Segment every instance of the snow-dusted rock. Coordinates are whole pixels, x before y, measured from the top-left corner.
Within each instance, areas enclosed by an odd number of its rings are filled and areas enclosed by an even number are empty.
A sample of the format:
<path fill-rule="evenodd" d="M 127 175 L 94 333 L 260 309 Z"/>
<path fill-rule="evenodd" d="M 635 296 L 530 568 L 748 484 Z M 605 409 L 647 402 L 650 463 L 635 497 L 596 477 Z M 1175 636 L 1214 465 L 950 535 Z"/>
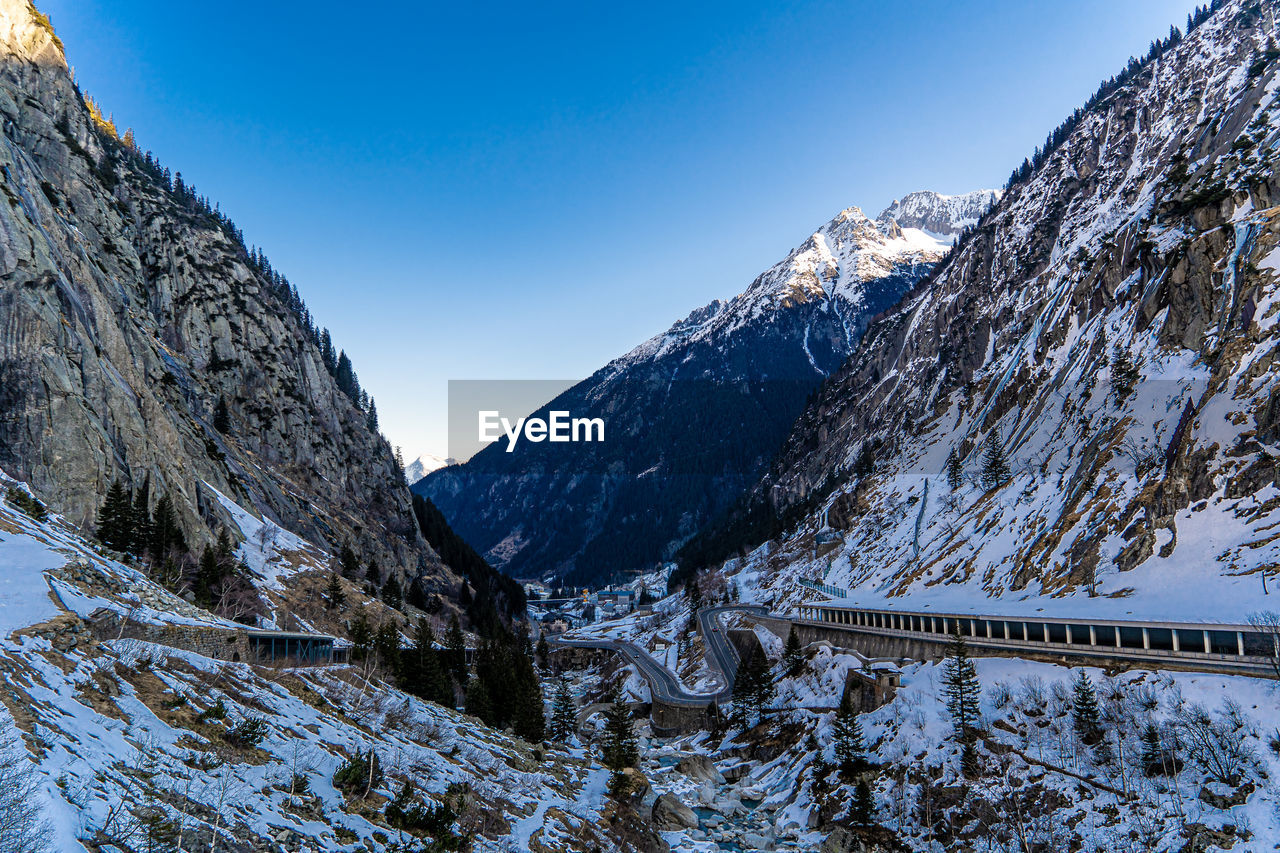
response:
<path fill-rule="evenodd" d="M 697 816 L 690 807 L 686 805 L 671 793 L 665 793 L 658 797 L 654 803 L 651 818 L 655 828 L 661 831 L 696 828 L 698 824 Z"/>

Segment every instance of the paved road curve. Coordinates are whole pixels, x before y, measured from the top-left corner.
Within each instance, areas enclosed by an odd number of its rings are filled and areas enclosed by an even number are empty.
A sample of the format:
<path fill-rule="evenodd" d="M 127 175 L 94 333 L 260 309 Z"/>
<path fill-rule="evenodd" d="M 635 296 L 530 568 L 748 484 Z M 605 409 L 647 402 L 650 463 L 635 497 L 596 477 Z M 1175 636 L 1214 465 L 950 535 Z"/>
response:
<path fill-rule="evenodd" d="M 705 707 L 713 701 L 721 705 L 731 698 L 739 658 L 718 618 L 725 613 L 738 612 L 768 615 L 768 609 L 762 606 L 734 604 L 702 609 L 698 615 L 699 628 L 703 636 L 709 663 L 720 675 L 722 688 L 714 693 L 694 693 L 687 691 L 672 673 L 637 645 L 625 640 L 602 638 L 596 639 L 554 638 L 550 642 L 568 647 L 594 648 L 610 650 L 622 655 L 629 663 L 634 664 L 649 684 L 652 695 L 664 703 L 694 707 Z"/>

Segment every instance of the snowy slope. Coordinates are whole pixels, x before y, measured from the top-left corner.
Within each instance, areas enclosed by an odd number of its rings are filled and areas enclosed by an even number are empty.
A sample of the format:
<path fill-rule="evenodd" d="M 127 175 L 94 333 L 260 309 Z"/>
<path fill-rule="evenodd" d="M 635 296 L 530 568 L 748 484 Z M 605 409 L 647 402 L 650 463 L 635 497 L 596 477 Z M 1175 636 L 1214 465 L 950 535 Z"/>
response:
<path fill-rule="evenodd" d="M 813 595 L 796 582 L 802 578 L 849 589 L 852 601 L 975 612 L 1034 612 L 1239 621 L 1265 606 L 1264 583 L 1280 566 L 1277 427 L 1277 302 L 1280 232 L 1275 151 L 1279 142 L 1276 59 L 1265 54 L 1271 18 L 1248 3 L 1231 3 L 1085 113 L 1039 168 L 1008 191 L 930 284 L 877 323 L 854 356 L 799 419 L 776 466 L 754 494 L 779 509 L 806 507 L 804 521 L 776 548 L 759 550 L 747 563 L 766 599 L 790 603 Z M 987 441 L 1000 446 L 1013 475 L 996 490 L 981 485 Z M 827 518 L 841 537 L 836 551 L 814 559 L 814 536 Z M 961 481 L 953 490 L 945 471 L 952 451 L 960 459 Z M 875 459 L 874 474 L 859 479 L 853 465 L 864 454 Z"/>
<path fill-rule="evenodd" d="M 161 818 L 184 849 L 229 849 L 301 852 L 404 849 L 394 845 L 409 838 L 388 826 L 383 806 L 410 782 L 425 805 L 447 803 L 458 813 L 454 828 L 473 839 L 476 851 L 632 849 L 611 834 L 605 772 L 583 749 L 541 752 L 476 720 L 364 678 L 360 670 L 343 665 L 286 670 L 216 660 L 166 646 L 130 639 L 98 642 L 81 621 L 103 607 L 142 621 L 196 628 L 234 626 L 161 589 L 143 574 L 102 554 L 55 515 L 40 523 L 0 500 L 0 741 L 16 729 L 25 735 L 38 782 L 41 811 L 52 827 L 51 853 L 152 849 L 146 815 Z M 323 556 L 313 546 L 283 530 L 262 538 L 266 524 L 218 494 L 248 540 L 238 552 L 269 592 L 279 592 L 309 567 L 281 555 Z M 378 754 L 386 778 L 367 799 L 335 789 L 333 775 L 348 758 L 371 749 Z M 265 739 L 255 747 L 239 746 L 227 738 L 230 729 L 251 718 L 265 721 Z M 0 474 L 0 495 L 16 483 Z"/>

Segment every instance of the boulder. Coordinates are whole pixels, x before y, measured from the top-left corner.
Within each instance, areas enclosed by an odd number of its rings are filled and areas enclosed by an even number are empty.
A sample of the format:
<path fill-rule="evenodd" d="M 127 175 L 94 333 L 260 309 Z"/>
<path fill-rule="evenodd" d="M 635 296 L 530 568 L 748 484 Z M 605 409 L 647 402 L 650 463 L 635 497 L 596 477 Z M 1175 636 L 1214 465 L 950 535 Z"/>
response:
<path fill-rule="evenodd" d="M 677 771 L 693 779 L 700 781 L 708 781 L 718 784 L 724 784 L 726 779 L 718 770 L 710 757 L 704 754 L 690 754 L 680 759 L 676 766 Z"/>
<path fill-rule="evenodd" d="M 654 827 L 661 831 L 689 829 L 694 829 L 698 827 L 698 820 L 694 811 L 670 793 L 665 793 L 658 797 L 653 806 L 651 819 Z"/>

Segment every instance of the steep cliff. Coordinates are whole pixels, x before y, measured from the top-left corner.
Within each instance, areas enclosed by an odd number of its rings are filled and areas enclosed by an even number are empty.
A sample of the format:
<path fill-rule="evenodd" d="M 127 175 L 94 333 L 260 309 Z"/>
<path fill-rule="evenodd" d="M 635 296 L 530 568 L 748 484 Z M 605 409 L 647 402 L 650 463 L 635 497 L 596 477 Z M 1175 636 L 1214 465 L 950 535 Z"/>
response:
<path fill-rule="evenodd" d="M 1242 618 L 1280 560 L 1274 533 L 1280 452 L 1277 448 L 1277 269 L 1280 265 L 1280 182 L 1275 171 L 1277 142 L 1275 4 L 1238 0 L 1219 7 L 1187 36 L 1164 41 L 1078 111 L 1014 177 L 1005 195 L 939 268 L 894 309 L 872 325 L 855 355 L 799 418 L 772 470 L 719 533 L 720 541 L 697 556 L 726 556 L 769 535 L 758 519 L 785 517 L 794 532 L 767 558 L 777 584 L 806 576 L 853 589 L 860 600 L 910 595 L 916 607 L 935 598 L 952 606 L 993 607 L 987 596 L 1060 596 L 1082 591 L 1109 597 L 1123 611 Z M 844 543 L 833 555 L 814 560 L 812 535 L 825 521 L 840 532 Z"/>
<path fill-rule="evenodd" d="M 79 525 L 91 526 L 103 494 L 115 478 L 137 488 L 149 480 L 151 495 L 172 494 L 188 533 L 196 534 L 228 521 L 204 483 L 316 542 L 349 543 L 360 552 L 442 589 L 456 586 L 415 528 L 408 492 L 389 446 L 325 363 L 320 336 L 296 293 L 246 246 L 233 225 L 124 138 L 88 104 L 71 78 L 61 44 L 46 19 L 24 0 L 0 0 L 0 174 L 0 466 L 29 482 L 42 498 Z M 219 399 L 227 404 L 222 430 L 214 428 Z"/>

